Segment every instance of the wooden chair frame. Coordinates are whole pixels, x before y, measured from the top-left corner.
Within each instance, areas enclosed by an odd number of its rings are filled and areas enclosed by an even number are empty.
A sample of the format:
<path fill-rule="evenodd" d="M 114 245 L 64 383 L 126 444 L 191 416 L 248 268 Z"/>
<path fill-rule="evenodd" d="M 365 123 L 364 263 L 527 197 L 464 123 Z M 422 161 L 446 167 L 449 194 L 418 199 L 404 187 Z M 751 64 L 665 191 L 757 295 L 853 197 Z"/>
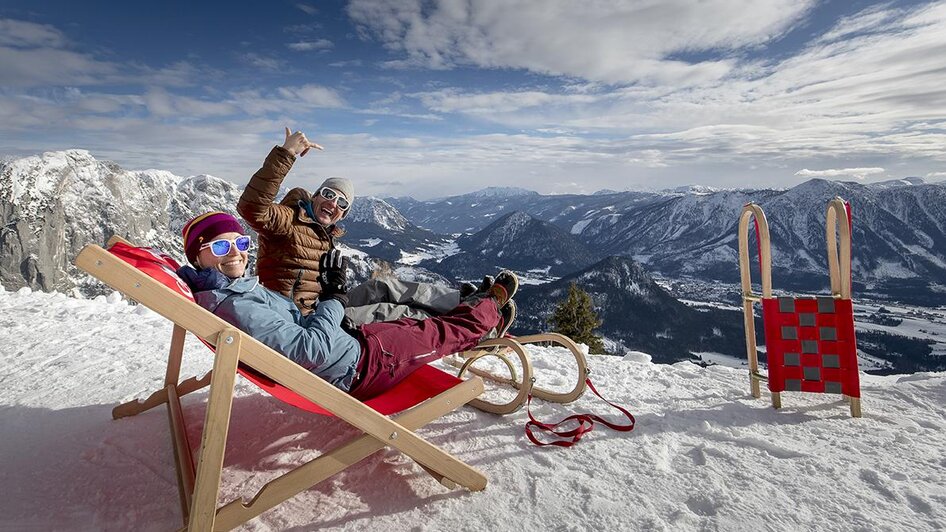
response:
<path fill-rule="evenodd" d="M 759 369 L 753 305 L 773 297 L 771 242 L 767 220 L 760 206 L 754 203 L 747 203 L 740 214 L 738 226 L 739 260 L 747 353 L 749 364 L 751 396 L 761 398 L 760 382 L 768 379 Z M 826 238 L 831 292 L 834 299 L 851 299 L 851 269 L 852 235 L 845 203 L 841 198 L 834 198 L 828 204 L 826 212 Z M 751 282 L 749 244 L 749 222 L 754 219 L 757 230 L 761 275 L 762 294 L 753 293 Z M 843 395 L 843 399 L 849 403 L 852 417 L 862 417 L 860 398 Z M 777 409 L 781 408 L 781 392 L 771 392 L 772 406 Z"/>
<path fill-rule="evenodd" d="M 133 401 L 114 407 L 113 419 L 134 415 L 163 404 L 167 405 L 178 477 L 184 523 L 187 530 L 228 530 L 238 526 L 378 451 L 385 447 L 397 449 L 415 461 L 437 480 L 449 487 L 463 486 L 471 490 L 483 490 L 488 482 L 482 473 L 416 434 L 415 430 L 478 397 L 484 390 L 482 378 L 473 377 L 410 409 L 390 418 L 381 414 L 323 380 L 97 245 L 86 245 L 74 261 L 77 266 L 114 289 L 170 320 L 174 325 L 164 385 L 143 401 Z M 217 505 L 237 367 L 240 362 L 323 408 L 364 433 L 267 483 L 249 501 L 239 498 L 221 507 Z M 184 426 L 180 397 L 208 386 L 210 390 L 196 468 Z M 212 371 L 200 378 L 179 379 L 185 336 L 189 332 L 216 348 Z"/>

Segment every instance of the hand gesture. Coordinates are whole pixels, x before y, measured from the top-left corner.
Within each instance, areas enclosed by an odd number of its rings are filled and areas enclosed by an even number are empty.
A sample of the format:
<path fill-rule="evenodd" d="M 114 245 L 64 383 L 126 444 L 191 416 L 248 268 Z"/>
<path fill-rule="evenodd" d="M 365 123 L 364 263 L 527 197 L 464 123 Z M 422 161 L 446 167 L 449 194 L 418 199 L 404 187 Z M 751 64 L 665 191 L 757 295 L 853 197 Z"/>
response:
<path fill-rule="evenodd" d="M 321 287 L 320 299 L 327 299 L 331 298 L 343 299 L 347 292 L 347 282 L 348 258 L 343 256 L 338 249 L 330 249 L 323 254 L 320 259 L 318 281 Z M 337 296 L 344 296 L 340 298 Z"/>
<path fill-rule="evenodd" d="M 305 134 L 300 131 L 293 132 L 286 126 L 285 131 L 286 139 L 282 147 L 288 151 L 294 156 L 305 156 L 312 147 L 320 150 L 324 149 L 319 145 L 310 141 L 306 138 Z"/>

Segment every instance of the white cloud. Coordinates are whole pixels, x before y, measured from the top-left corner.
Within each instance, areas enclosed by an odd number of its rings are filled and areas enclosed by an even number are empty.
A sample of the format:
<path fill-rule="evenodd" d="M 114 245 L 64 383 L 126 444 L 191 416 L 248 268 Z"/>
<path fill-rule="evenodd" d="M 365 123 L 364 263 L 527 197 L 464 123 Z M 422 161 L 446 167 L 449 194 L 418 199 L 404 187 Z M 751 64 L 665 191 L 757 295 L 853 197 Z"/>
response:
<path fill-rule="evenodd" d="M 700 2 L 681 0 L 630 3 L 616 0 L 583 3 L 580 7 L 570 1 L 528 0 L 459 3 L 446 0 L 427 2 L 420 0 L 353 0 L 349 5 L 348 14 L 360 26 L 362 35 L 376 38 L 389 48 L 406 54 L 402 63 L 438 68 L 468 65 L 490 68 L 518 68 L 546 74 L 570 76 L 608 83 L 671 83 L 687 85 L 721 79 L 733 69 L 733 62 L 727 59 L 707 59 L 693 64 L 674 58 L 677 53 L 735 50 L 768 42 L 789 30 L 814 5 L 812 0 L 778 0 L 767 2 L 744 0 L 711 0 Z M 721 25 L 710 21 L 727 21 Z"/>
<path fill-rule="evenodd" d="M 418 93 L 411 95 L 417 98 L 427 107 L 434 111 L 447 113 L 458 112 L 469 114 L 502 114 L 527 108 L 541 107 L 544 109 L 551 105 L 574 105 L 596 102 L 597 98 L 587 95 L 561 95 L 538 91 L 471 93 L 462 93 L 454 89 L 447 89 L 442 91 Z"/>
<path fill-rule="evenodd" d="M 178 61 L 167 66 L 158 68 L 134 63 L 124 64 L 98 59 L 92 55 L 71 50 L 65 36 L 57 29 L 51 26 L 9 19 L 0 19 L 0 87 L 24 89 L 40 87 L 84 86 L 114 84 L 143 84 L 173 86 L 185 86 L 197 83 L 203 73 L 188 61 Z"/>
<path fill-rule="evenodd" d="M 309 15 L 314 15 L 318 13 L 318 9 L 311 5 L 303 3 L 296 3 L 295 6 L 302 11 Z"/>
<path fill-rule="evenodd" d="M 67 85 L 86 85 L 101 84 L 119 78 L 120 68 L 112 63 L 99 61 L 87 55 L 60 49 L 46 48 L 23 49 L 6 47 L 0 47 L 0 71 L 2 75 L 0 86 L 11 87 L 27 87 Z"/>
<path fill-rule="evenodd" d="M 277 90 L 278 95 L 287 101 L 290 105 L 303 104 L 314 107 L 333 108 L 340 108 L 346 105 L 344 99 L 333 89 L 322 86 L 311 84 L 295 87 L 283 87 Z"/>
<path fill-rule="evenodd" d="M 313 41 L 300 41 L 287 44 L 287 47 L 295 51 L 329 50 L 333 48 L 334 46 L 332 42 L 326 39 L 320 39 Z"/>
<path fill-rule="evenodd" d="M 0 19 L 0 46 L 27 47 L 47 47 L 58 48 L 63 46 L 66 41 L 65 36 L 57 29 L 52 26 L 11 19 Z"/>
<path fill-rule="evenodd" d="M 152 88 L 143 97 L 144 103 L 152 115 L 156 117 L 171 117 L 186 120 L 217 116 L 232 116 L 238 109 L 232 103 L 202 99 L 170 94 L 165 90 L 158 88 Z"/>
<path fill-rule="evenodd" d="M 854 162 L 869 158 L 946 160 L 946 127 L 946 89 L 941 76 L 946 67 L 946 4 L 934 4 L 907 11 L 874 9 L 838 22 L 828 35 L 846 35 L 847 39 L 815 39 L 812 44 L 777 62 L 746 62 L 721 81 L 692 86 L 675 85 L 610 87 L 566 82 L 559 90 L 518 90 L 486 93 L 449 89 L 410 94 L 427 108 L 438 113 L 458 113 L 517 130 L 587 132 L 625 139 L 626 144 L 640 150 L 659 150 L 663 164 L 701 160 L 707 162 L 742 161 L 747 167 L 763 161 L 810 160 L 829 157 Z"/>
<path fill-rule="evenodd" d="M 263 55 L 254 52 L 250 52 L 241 55 L 240 57 L 243 62 L 258 68 L 265 70 L 282 70 L 287 63 L 283 60 L 275 57 Z"/>
<path fill-rule="evenodd" d="M 871 168 L 850 168 L 834 169 L 814 170 L 804 169 L 797 171 L 794 175 L 807 178 L 814 177 L 837 178 L 853 178 L 858 180 L 862 180 L 871 175 L 882 174 L 885 172 L 885 168 L 873 167 Z"/>

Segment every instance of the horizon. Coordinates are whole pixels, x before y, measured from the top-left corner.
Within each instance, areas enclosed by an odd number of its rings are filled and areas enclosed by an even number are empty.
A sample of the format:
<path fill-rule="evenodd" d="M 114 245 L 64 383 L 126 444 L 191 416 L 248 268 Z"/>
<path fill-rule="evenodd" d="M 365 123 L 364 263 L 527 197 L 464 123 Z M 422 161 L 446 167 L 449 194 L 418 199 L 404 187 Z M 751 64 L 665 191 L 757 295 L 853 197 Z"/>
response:
<path fill-rule="evenodd" d="M 925 1 L 867 2 L 854 7 L 840 0 L 761 3 L 719 0 L 692 5 L 687 2 L 603 2 L 573 13 L 571 4 L 529 0 L 500 4 L 362 0 L 319 2 L 288 1 L 272 6 L 169 2 L 141 5 L 55 0 L 42 5 L 14 0 L 0 8 L 0 155 L 15 158 L 77 147 L 129 170 L 160 169 L 182 176 L 209 174 L 243 186 L 273 146 L 282 143 L 284 125 L 303 131 L 326 149 L 299 160 L 284 185 L 312 188 L 329 175 L 349 176 L 365 196 L 428 199 L 464 194 L 496 186 L 525 188 L 545 195 L 590 194 L 603 189 L 651 191 L 690 186 L 787 189 L 813 178 L 868 183 L 919 177 L 930 183 L 946 179 L 946 156 L 942 149 L 946 120 L 945 57 L 935 51 L 946 46 L 946 3 Z"/>
<path fill-rule="evenodd" d="M 906 176 L 904 177 L 870 181 L 831 179 L 820 177 L 810 177 L 800 182 L 784 187 L 771 186 L 767 187 L 738 186 L 728 187 L 720 187 L 690 183 L 665 188 L 639 186 L 622 190 L 602 189 L 586 192 L 543 192 L 518 186 L 505 185 L 487 185 L 477 189 L 462 191 L 448 195 L 419 197 L 408 194 L 379 196 L 358 194 L 358 198 L 370 198 L 382 200 L 411 198 L 416 201 L 431 202 L 441 201 L 469 195 L 477 194 L 491 190 L 518 191 L 522 194 L 537 194 L 543 196 L 564 196 L 568 195 L 587 196 L 632 193 L 651 193 L 655 194 L 692 192 L 706 189 L 711 193 L 729 191 L 758 191 L 763 190 L 786 191 L 812 181 L 821 181 L 864 186 L 881 185 L 896 182 L 906 182 L 912 186 L 928 184 L 935 185 L 946 183 L 946 179 L 929 179 L 918 176 Z M 119 164 L 115 161 L 98 158 L 88 150 L 74 148 L 60 151 L 48 152 L 20 157 L 0 155 L 0 165 L 10 162 L 33 157 L 42 158 L 50 155 L 74 151 L 85 152 L 96 162 L 106 162 Z M 130 169 L 118 164 L 121 170 L 127 172 L 163 172 L 167 170 L 157 168 Z M 172 174 L 179 179 L 188 179 L 203 176 L 207 176 L 217 179 L 226 179 L 210 174 L 198 174 L 187 176 Z M 918 179 L 919 183 L 910 182 Z"/>

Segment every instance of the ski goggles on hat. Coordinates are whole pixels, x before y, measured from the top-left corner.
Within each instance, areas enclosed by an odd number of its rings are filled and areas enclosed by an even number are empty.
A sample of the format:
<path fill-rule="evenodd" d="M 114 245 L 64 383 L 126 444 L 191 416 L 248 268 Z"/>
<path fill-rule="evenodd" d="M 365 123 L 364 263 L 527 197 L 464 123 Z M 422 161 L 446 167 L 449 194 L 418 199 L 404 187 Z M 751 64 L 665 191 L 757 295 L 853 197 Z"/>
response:
<path fill-rule="evenodd" d="M 329 201 L 335 200 L 337 206 L 340 210 L 345 211 L 349 208 L 350 202 L 343 196 L 332 188 L 324 187 L 319 190 L 319 195 L 323 198 Z"/>
<path fill-rule="evenodd" d="M 201 245 L 200 250 L 210 248 L 213 255 L 219 257 L 225 256 L 229 254 L 232 246 L 235 246 L 236 249 L 241 252 L 245 252 L 249 249 L 251 242 L 251 238 L 245 235 L 241 235 L 232 240 L 222 239 L 218 239 Z"/>

